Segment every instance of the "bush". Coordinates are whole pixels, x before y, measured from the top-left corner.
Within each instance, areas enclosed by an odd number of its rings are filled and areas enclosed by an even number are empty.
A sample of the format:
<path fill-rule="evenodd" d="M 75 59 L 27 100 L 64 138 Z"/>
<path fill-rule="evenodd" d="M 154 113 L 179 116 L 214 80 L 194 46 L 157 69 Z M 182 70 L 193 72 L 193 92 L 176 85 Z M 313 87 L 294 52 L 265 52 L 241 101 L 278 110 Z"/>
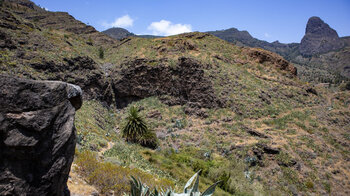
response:
<path fill-rule="evenodd" d="M 122 133 L 124 138 L 129 142 L 137 143 L 139 138 L 143 135 L 147 133 L 148 129 L 146 124 L 143 118 L 139 115 L 137 107 L 131 106 L 129 110 L 129 113 L 127 119 L 126 117 L 126 122 L 122 129 Z"/>
<path fill-rule="evenodd" d="M 148 128 L 142 116 L 139 115 L 138 110 L 136 107 L 132 106 L 129 111 L 128 117 L 126 119 L 125 125 L 123 126 L 122 131 L 123 136 L 128 142 L 137 143 L 145 147 L 148 147 L 154 149 L 158 146 L 158 140 L 155 133 L 152 130 L 148 129 Z"/>
<path fill-rule="evenodd" d="M 153 149 L 157 148 L 157 147 L 159 143 L 156 135 L 153 131 L 150 130 L 148 131 L 139 138 L 139 144 L 142 146 Z"/>
<path fill-rule="evenodd" d="M 104 58 L 104 51 L 102 47 L 100 47 L 99 50 L 99 58 L 102 59 Z"/>

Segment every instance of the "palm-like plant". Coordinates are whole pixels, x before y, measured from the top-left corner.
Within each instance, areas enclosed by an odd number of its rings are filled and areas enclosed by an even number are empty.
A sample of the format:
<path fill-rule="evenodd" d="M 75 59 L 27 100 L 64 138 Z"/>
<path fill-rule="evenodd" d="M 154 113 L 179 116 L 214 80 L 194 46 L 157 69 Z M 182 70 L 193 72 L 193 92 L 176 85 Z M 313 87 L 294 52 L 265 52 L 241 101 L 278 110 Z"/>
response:
<path fill-rule="evenodd" d="M 143 118 L 139 115 L 137 107 L 131 106 L 129 112 L 127 119 L 126 117 L 126 122 L 122 129 L 122 134 L 125 139 L 126 137 L 126 141 L 130 142 L 134 142 L 134 143 L 138 142 L 139 138 L 144 135 L 148 132 L 148 129 L 146 124 Z"/>

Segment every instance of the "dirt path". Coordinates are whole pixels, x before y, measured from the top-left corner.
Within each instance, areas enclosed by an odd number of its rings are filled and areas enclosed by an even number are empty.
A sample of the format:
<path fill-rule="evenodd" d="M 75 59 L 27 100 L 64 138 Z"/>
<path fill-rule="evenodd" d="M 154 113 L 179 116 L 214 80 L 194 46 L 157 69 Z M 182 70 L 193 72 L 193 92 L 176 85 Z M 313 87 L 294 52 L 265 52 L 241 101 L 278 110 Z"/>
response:
<path fill-rule="evenodd" d="M 98 153 L 98 154 L 100 157 L 103 156 L 104 152 L 105 152 L 110 149 L 114 146 L 114 143 L 112 142 L 108 142 L 106 147 L 102 148 Z"/>

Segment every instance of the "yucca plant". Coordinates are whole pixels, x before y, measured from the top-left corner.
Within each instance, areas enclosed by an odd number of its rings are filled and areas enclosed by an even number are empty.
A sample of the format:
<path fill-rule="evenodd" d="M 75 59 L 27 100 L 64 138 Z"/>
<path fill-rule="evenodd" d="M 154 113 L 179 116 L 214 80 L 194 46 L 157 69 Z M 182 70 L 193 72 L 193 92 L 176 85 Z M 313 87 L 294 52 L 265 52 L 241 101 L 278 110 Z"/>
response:
<path fill-rule="evenodd" d="M 140 180 L 136 180 L 132 175 L 132 180 L 130 181 L 131 189 L 131 194 L 128 196 L 212 196 L 215 191 L 215 189 L 219 182 L 217 182 L 212 185 L 208 188 L 202 193 L 200 193 L 198 189 L 199 185 L 199 171 L 190 178 L 186 184 L 184 188 L 184 192 L 182 193 L 175 193 L 174 190 L 168 189 L 164 192 L 163 190 L 159 191 L 155 188 L 152 192 L 148 186 L 143 184 Z"/>
<path fill-rule="evenodd" d="M 140 137 L 144 135 L 148 132 L 148 129 L 146 124 L 143 118 L 139 115 L 137 107 L 131 106 L 129 112 L 127 119 L 126 117 L 126 122 L 122 129 L 122 134 L 126 141 L 130 142 L 137 143 Z"/>

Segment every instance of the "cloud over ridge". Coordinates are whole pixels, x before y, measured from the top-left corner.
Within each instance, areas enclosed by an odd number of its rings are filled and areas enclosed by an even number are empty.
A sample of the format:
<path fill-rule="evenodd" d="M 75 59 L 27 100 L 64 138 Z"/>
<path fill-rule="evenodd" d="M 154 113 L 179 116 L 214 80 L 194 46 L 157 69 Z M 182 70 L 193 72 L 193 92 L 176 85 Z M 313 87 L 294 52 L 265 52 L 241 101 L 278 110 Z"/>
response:
<path fill-rule="evenodd" d="M 107 28 L 116 27 L 123 27 L 121 28 L 132 27 L 133 25 L 134 19 L 133 19 L 128 15 L 124 15 L 124 16 L 117 18 L 116 18 L 114 22 L 110 23 L 104 22 L 102 25 Z"/>
<path fill-rule="evenodd" d="M 155 35 L 159 35 L 166 36 L 179 34 L 192 31 L 192 26 L 189 24 L 174 24 L 170 21 L 165 20 L 161 20 L 158 22 L 153 22 L 148 26 L 148 30 L 152 31 L 152 34 Z"/>

